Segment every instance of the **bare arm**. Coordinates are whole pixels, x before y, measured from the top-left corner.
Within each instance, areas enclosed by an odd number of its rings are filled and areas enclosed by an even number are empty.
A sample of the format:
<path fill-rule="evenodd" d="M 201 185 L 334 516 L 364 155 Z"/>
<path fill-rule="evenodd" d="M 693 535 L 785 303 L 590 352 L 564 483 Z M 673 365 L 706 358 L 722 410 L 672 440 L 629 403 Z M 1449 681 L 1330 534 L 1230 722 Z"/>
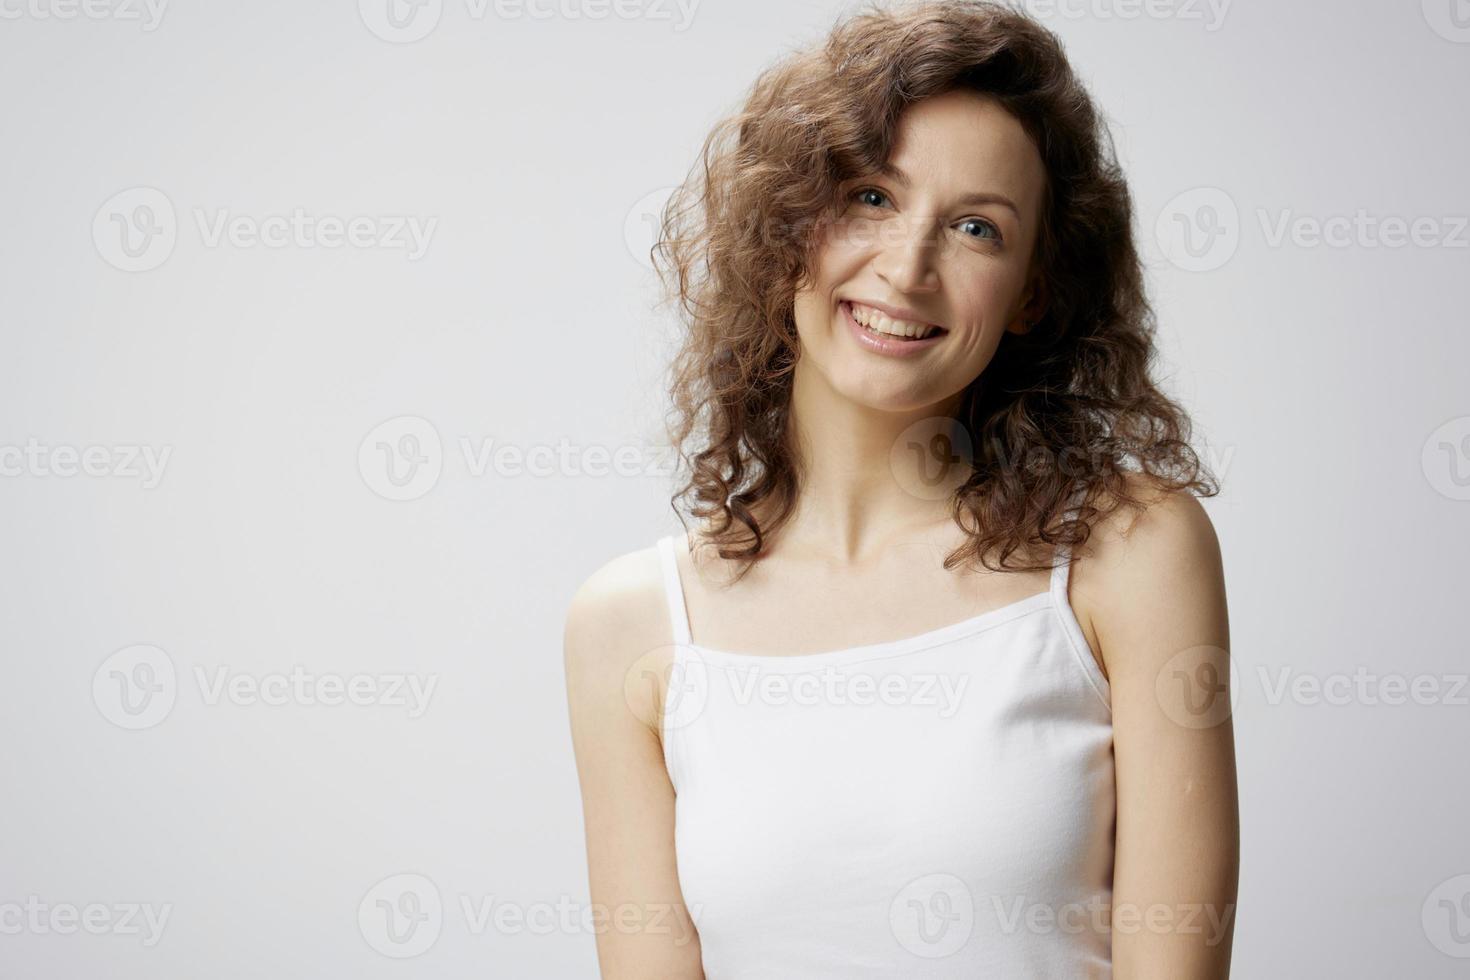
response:
<path fill-rule="evenodd" d="M 611 561 L 583 584 L 569 608 L 563 644 L 572 736 L 583 803 L 591 896 L 598 925 L 597 948 L 603 980 L 703 980 L 698 936 L 685 906 L 677 877 L 674 846 L 674 792 L 665 769 L 658 732 L 658 709 L 670 650 L 667 621 L 659 589 L 655 554 L 643 551 Z"/>
<path fill-rule="evenodd" d="M 1113 903 L 1113 961 L 1117 980 L 1222 980 L 1228 978 L 1238 878 L 1238 807 L 1228 671 L 1228 626 L 1222 565 L 1217 537 L 1200 503 L 1187 493 L 1174 493 L 1151 504 L 1141 516 L 1125 511 L 1126 535 L 1111 520 L 1099 528 L 1097 559 L 1078 588 L 1084 593 L 1111 685 L 1118 808 Z"/>

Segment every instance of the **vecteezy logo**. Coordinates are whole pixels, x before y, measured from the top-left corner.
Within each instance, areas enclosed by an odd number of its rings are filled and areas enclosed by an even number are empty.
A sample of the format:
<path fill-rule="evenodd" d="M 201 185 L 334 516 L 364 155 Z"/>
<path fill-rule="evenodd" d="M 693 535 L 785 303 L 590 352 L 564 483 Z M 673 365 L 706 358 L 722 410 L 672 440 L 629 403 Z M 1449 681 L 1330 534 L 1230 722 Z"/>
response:
<path fill-rule="evenodd" d="M 940 416 L 921 420 L 907 427 L 895 441 L 890 451 L 890 469 L 901 488 L 916 497 L 927 500 L 940 500 L 951 496 L 970 474 L 973 445 L 967 429 L 957 419 Z"/>
<path fill-rule="evenodd" d="M 1455 958 L 1470 958 L 1470 874 L 1452 877 L 1438 885 L 1427 897 L 1422 908 L 1422 924 L 1427 939 L 1442 953 Z"/>
<path fill-rule="evenodd" d="M 391 43 L 410 43 L 423 39 L 436 28 L 442 14 L 442 0 L 358 0 L 359 14 L 366 27 L 376 36 Z"/>
<path fill-rule="evenodd" d="M 438 431 L 429 420 L 414 416 L 401 416 L 382 423 L 369 432 L 360 445 L 358 459 L 361 476 L 371 490 L 388 500 L 401 501 L 416 499 L 429 492 L 437 482 L 442 472 L 443 460 L 442 444 Z"/>
<path fill-rule="evenodd" d="M 1433 489 L 1447 498 L 1461 501 L 1470 500 L 1470 415 L 1449 420 L 1432 432 L 1422 448 L 1421 463 L 1425 477 Z"/>
<path fill-rule="evenodd" d="M 1156 697 L 1163 712 L 1173 721 L 1183 727 L 1194 729 L 1212 728 L 1222 723 L 1230 717 L 1239 699 L 1240 689 L 1237 669 L 1233 659 L 1224 648 L 1202 645 L 1185 649 L 1171 657 L 1156 674 Z"/>
<path fill-rule="evenodd" d="M 94 244 L 100 256 L 114 267 L 127 272 L 147 271 L 159 267 L 171 254 L 177 241 L 177 221 L 172 203 L 164 193 L 152 187 L 135 187 L 120 192 L 107 200 L 95 214 L 92 228 Z"/>
<path fill-rule="evenodd" d="M 1238 211 L 1234 202 L 1223 190 L 1211 187 L 1199 187 L 1177 195 L 1161 211 L 1155 225 L 1156 238 L 1160 249 L 1172 264 L 1187 271 L 1209 271 L 1220 268 L 1233 256 L 1239 244 L 1240 226 Z"/>
<path fill-rule="evenodd" d="M 635 202 L 624 218 L 624 236 L 625 244 L 631 256 L 646 269 L 655 270 L 655 265 L 652 258 L 652 248 L 660 237 L 662 216 L 664 208 L 675 189 L 674 185 L 649 192 Z"/>
<path fill-rule="evenodd" d="M 393 958 L 408 958 L 420 955 L 432 947 L 439 937 L 443 923 L 442 901 L 437 887 L 428 877 L 419 874 L 405 873 L 390 876 L 380 881 L 369 890 L 360 903 L 358 911 L 359 929 L 368 945 L 381 954 Z"/>
<path fill-rule="evenodd" d="M 1458 43 L 1470 43 L 1470 0 L 1422 0 L 1422 10 L 1426 21 L 1437 34 L 1446 39 Z"/>
<path fill-rule="evenodd" d="M 683 644 L 657 646 L 643 654 L 625 671 L 624 686 L 625 703 L 635 716 L 646 723 L 655 723 L 662 732 L 687 727 L 699 718 L 707 705 L 710 694 L 710 671 L 696 647 Z"/>
<path fill-rule="evenodd" d="M 971 892 L 961 879 L 951 874 L 937 873 L 923 876 L 912 881 L 897 894 L 890 905 L 890 927 L 897 941 L 911 953 L 924 958 L 941 958 L 954 954 L 968 942 L 974 923 L 974 907 Z"/>
<path fill-rule="evenodd" d="M 140 644 L 120 649 L 109 656 L 94 673 L 92 689 L 94 704 L 107 720 L 125 729 L 140 730 L 155 726 L 166 718 L 175 704 L 177 693 L 177 679 L 174 666 L 167 653 L 155 646 Z"/>

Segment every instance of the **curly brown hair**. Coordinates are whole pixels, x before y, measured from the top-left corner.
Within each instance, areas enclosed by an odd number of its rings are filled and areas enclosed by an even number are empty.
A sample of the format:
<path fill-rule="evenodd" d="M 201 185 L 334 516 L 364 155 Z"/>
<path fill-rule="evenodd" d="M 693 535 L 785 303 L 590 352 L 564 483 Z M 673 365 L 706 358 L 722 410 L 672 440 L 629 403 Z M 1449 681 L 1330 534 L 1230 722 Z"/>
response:
<path fill-rule="evenodd" d="M 704 540 L 748 571 L 792 512 L 800 484 L 800 462 L 788 434 L 793 371 L 800 352 L 792 306 L 812 267 L 822 230 L 837 214 L 836 187 L 846 179 L 877 172 L 888 158 L 901 112 L 912 103 L 959 87 L 992 97 L 1024 126 L 1046 166 L 1046 187 L 1036 251 L 1047 299 L 1043 316 L 1024 334 L 1005 334 L 991 361 L 965 391 L 957 420 L 969 437 L 971 474 L 952 496 L 953 517 L 969 538 L 944 564 L 977 563 L 992 569 L 1046 569 L 1051 548 L 1085 544 L 1095 521 L 1120 506 L 1141 506 L 1130 471 L 1146 472 L 1156 488 L 1214 496 L 1219 486 L 1189 444 L 1190 419 L 1152 380 L 1155 323 L 1132 234 L 1132 203 L 1109 133 L 1054 34 L 1021 10 L 982 0 L 932 0 L 895 7 L 871 1 L 834 27 L 824 44 L 790 54 L 758 76 L 739 111 L 715 124 L 689 177 L 669 198 L 651 254 L 669 301 L 677 300 L 687 334 L 671 368 L 670 434 L 682 481 L 670 504 L 704 523 Z"/>

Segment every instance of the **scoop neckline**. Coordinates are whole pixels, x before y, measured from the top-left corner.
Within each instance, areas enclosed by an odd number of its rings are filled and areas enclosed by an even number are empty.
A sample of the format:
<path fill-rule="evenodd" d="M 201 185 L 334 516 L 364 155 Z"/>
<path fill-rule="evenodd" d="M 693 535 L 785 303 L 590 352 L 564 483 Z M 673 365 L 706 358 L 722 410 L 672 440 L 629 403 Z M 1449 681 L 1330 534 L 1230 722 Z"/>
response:
<path fill-rule="evenodd" d="M 755 664 L 768 664 L 778 669 L 782 666 L 801 668 L 902 654 L 939 646 L 1009 622 L 1041 609 L 1051 607 L 1054 591 L 1050 588 L 955 622 L 897 639 L 830 650 L 791 654 L 761 654 L 712 648 L 692 641 L 678 645 L 695 653 L 700 660 L 715 663 L 748 665 Z"/>

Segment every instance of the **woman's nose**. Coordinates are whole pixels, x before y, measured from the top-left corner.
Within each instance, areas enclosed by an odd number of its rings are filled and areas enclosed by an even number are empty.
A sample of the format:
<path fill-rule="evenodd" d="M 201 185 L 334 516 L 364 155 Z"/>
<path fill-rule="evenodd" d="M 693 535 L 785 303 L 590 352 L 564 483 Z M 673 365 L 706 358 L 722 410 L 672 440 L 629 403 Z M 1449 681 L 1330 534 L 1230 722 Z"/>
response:
<path fill-rule="evenodd" d="M 938 288 L 938 272 L 935 261 L 937 249 L 936 234 L 927 222 L 913 221 L 900 228 L 887 228 L 879 243 L 879 252 L 874 261 L 874 269 L 894 290 L 907 293 L 931 292 Z"/>

